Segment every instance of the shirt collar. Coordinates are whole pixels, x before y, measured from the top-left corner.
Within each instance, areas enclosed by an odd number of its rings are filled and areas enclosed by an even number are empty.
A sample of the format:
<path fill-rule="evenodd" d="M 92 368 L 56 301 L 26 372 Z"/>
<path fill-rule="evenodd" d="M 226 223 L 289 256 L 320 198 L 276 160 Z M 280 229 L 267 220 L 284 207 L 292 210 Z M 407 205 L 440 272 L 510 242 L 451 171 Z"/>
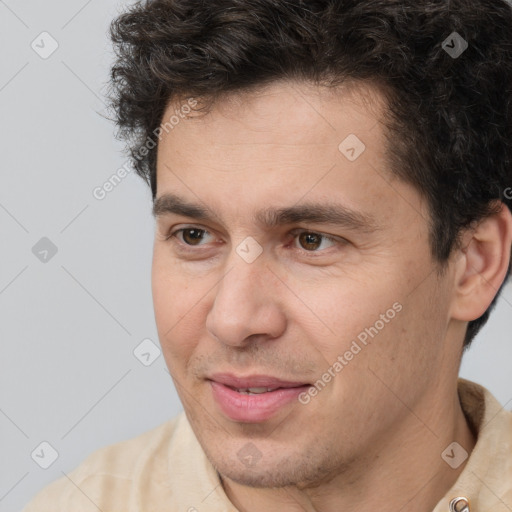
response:
<path fill-rule="evenodd" d="M 458 382 L 458 390 L 460 403 L 469 425 L 477 439 L 475 446 L 469 457 L 463 470 L 454 484 L 442 499 L 437 504 L 432 512 L 449 512 L 449 504 L 452 499 L 460 496 L 468 499 L 470 512 L 488 511 L 499 512 L 512 512 L 512 413 L 506 410 L 489 391 L 480 385 L 459 377 Z"/>

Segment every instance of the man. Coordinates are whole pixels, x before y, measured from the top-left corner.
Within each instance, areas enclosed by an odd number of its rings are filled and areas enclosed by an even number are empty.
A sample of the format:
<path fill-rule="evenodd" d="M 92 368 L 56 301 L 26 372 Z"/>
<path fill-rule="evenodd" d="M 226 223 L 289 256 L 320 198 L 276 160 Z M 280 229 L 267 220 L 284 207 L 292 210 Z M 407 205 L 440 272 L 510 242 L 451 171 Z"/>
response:
<path fill-rule="evenodd" d="M 485 388 L 457 377 L 462 354 L 485 322 L 510 271 L 512 236 L 512 8 L 504 1 L 465 0 L 410 2 L 391 0 L 326 1 L 156 0 L 136 4 L 112 23 L 112 35 L 118 57 L 112 71 L 112 101 L 121 135 L 129 139 L 134 166 L 152 187 L 156 225 L 152 283 L 156 321 L 163 353 L 185 410 L 180 416 L 136 438 L 96 451 L 69 476 L 44 489 L 25 511 L 184 511 L 435 511 L 512 511 L 512 417 Z"/>

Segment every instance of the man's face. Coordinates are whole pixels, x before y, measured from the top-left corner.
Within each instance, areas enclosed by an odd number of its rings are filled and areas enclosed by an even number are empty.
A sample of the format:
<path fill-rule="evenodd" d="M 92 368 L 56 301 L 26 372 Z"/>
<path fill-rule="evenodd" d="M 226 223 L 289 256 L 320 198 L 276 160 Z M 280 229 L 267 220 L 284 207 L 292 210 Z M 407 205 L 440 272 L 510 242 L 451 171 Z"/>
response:
<path fill-rule="evenodd" d="M 165 211 L 172 202 L 160 202 L 154 249 L 152 284 L 157 327 L 166 362 L 195 434 L 218 471 L 236 482 L 256 486 L 311 485 L 345 468 L 372 463 L 385 443 L 405 431 L 426 435 L 417 413 L 431 409 L 441 384 L 454 375 L 461 344 L 448 342 L 452 270 L 439 277 L 430 254 L 427 205 L 414 188 L 393 178 L 384 159 L 384 127 L 379 121 L 384 102 L 376 90 L 339 88 L 336 92 L 282 81 L 261 91 L 218 102 L 208 115 L 183 119 L 163 137 L 158 150 L 157 200 L 169 193 L 210 212 L 210 218 L 195 216 L 192 211 Z M 248 394 L 230 388 L 281 388 L 271 392 Z M 310 214 L 325 212 L 340 211 L 336 220 Z M 181 106 L 174 105 L 164 114 L 163 123 Z M 269 214 L 292 208 L 297 215 Z"/>

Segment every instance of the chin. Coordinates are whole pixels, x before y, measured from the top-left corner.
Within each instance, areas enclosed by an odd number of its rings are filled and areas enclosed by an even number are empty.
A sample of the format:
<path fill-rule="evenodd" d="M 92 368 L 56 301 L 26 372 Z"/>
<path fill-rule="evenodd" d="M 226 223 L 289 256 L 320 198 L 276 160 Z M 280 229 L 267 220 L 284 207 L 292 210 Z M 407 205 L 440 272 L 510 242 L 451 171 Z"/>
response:
<path fill-rule="evenodd" d="M 263 465 L 257 468 L 247 468 L 240 470 L 235 469 L 239 464 L 235 465 L 233 460 L 232 463 L 222 464 L 216 468 L 221 475 L 226 478 L 241 485 L 256 488 L 279 488 L 294 485 L 298 483 L 292 475 L 287 471 L 283 472 L 279 471 L 274 467 L 270 467 Z"/>
<path fill-rule="evenodd" d="M 339 474 L 340 467 L 327 460 L 315 463 L 314 458 L 305 454 L 298 454 L 272 453 L 271 458 L 266 460 L 263 453 L 260 460 L 251 467 L 241 462 L 238 457 L 227 459 L 223 457 L 216 460 L 209 455 L 208 457 L 217 471 L 224 477 L 241 485 L 257 488 L 280 488 L 290 486 L 296 486 L 302 488 L 315 487 L 318 482 L 328 479 L 330 474 Z"/>

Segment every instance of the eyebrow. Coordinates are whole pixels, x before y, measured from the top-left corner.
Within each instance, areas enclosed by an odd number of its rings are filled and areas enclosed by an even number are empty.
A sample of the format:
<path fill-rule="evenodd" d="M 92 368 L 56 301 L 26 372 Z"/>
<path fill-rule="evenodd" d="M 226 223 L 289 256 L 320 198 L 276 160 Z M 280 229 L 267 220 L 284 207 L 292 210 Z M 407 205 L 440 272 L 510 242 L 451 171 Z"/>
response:
<path fill-rule="evenodd" d="M 309 202 L 281 208 L 267 207 L 260 210 L 253 215 L 253 220 L 262 226 L 268 228 L 297 223 L 331 224 L 368 233 L 378 229 L 378 225 L 373 216 L 335 203 L 313 203 Z M 152 212 L 154 217 L 158 218 L 167 214 L 174 214 L 192 218 L 199 221 L 208 221 L 223 224 L 222 219 L 214 212 L 202 204 L 192 203 L 177 195 L 168 193 L 157 198 L 154 202 Z"/>

